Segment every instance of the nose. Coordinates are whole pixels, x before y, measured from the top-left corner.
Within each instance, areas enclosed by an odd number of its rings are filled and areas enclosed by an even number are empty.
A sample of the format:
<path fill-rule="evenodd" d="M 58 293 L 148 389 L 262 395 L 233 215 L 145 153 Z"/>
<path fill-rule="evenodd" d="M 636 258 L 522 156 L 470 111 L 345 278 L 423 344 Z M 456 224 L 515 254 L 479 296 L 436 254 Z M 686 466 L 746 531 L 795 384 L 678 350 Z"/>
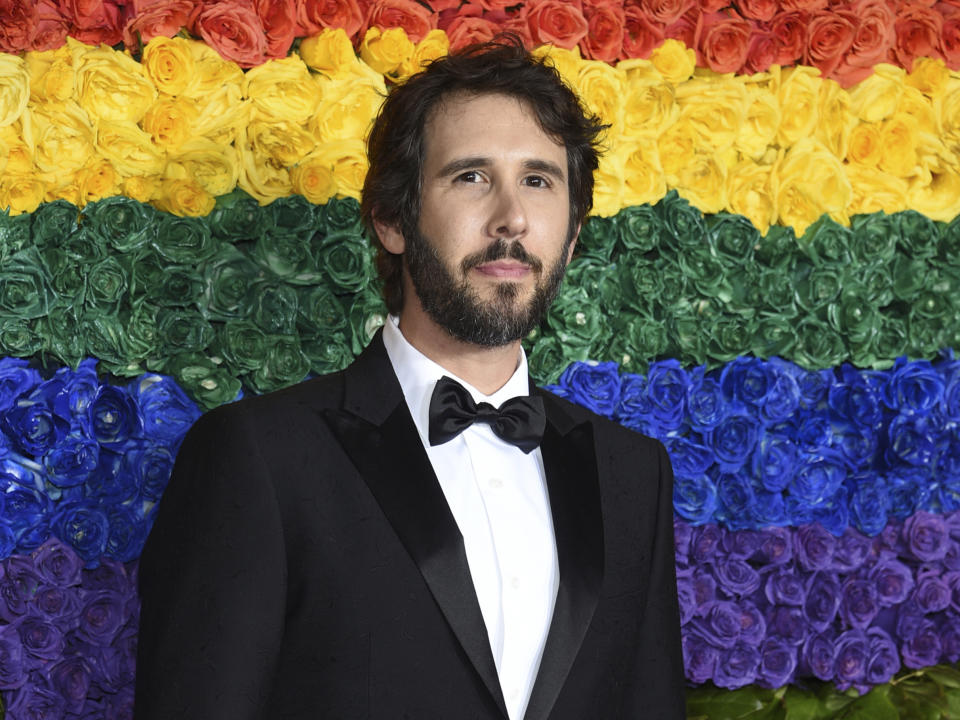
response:
<path fill-rule="evenodd" d="M 525 207 L 518 188 L 501 185 L 491 193 L 490 210 L 487 226 L 487 235 L 492 238 L 517 239 L 521 238 L 526 234 L 528 227 L 528 220 Z"/>

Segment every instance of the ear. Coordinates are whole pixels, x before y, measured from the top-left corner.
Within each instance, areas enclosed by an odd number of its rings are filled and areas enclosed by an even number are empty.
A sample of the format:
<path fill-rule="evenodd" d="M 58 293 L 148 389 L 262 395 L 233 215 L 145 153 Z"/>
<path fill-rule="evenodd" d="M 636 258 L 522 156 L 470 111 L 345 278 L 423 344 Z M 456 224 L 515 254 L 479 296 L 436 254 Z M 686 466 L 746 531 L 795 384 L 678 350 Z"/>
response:
<path fill-rule="evenodd" d="M 575 250 L 579 235 L 582 225 L 578 223 L 577 227 L 576 232 L 573 238 L 570 243 L 567 253 L 566 263 L 569 264 L 571 261 Z"/>
<path fill-rule="evenodd" d="M 385 223 L 374 218 L 373 222 L 374 228 L 381 243 L 386 250 L 392 254 L 400 255 L 404 252 L 405 246 L 405 240 L 403 235 L 395 225 Z"/>

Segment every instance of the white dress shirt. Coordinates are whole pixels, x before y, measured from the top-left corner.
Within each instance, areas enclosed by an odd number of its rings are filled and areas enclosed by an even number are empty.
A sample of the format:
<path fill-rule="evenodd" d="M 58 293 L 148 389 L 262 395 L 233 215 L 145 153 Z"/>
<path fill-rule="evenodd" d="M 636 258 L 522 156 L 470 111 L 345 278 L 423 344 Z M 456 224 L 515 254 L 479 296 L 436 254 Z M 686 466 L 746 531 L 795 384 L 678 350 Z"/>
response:
<path fill-rule="evenodd" d="M 474 423 L 457 437 L 441 445 L 430 446 L 428 436 L 429 403 L 436 381 L 445 375 L 460 381 L 476 402 L 487 402 L 497 408 L 508 399 L 530 393 L 525 353 L 521 350 L 517 369 L 508 382 L 492 395 L 486 395 L 424 356 L 404 338 L 394 315 L 384 325 L 383 342 L 429 459 L 463 539 L 469 567 L 510 718 L 520 720 L 524 714 L 538 670 L 553 612 L 559 580 L 557 553 L 542 456 L 539 447 L 528 454 L 497 437 L 487 423 Z"/>

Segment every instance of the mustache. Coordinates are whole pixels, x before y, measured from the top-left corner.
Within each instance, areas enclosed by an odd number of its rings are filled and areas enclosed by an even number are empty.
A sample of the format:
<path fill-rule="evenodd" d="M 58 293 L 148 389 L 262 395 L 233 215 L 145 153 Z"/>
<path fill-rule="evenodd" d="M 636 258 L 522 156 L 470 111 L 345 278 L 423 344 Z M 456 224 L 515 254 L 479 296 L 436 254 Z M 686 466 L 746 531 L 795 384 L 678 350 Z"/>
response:
<path fill-rule="evenodd" d="M 519 240 L 509 242 L 500 237 L 496 242 L 490 245 L 482 251 L 468 256 L 461 261 L 461 270 L 465 274 L 472 268 L 483 264 L 505 259 L 511 259 L 526 264 L 534 271 L 538 273 L 542 271 L 542 262 L 536 257 L 528 253 Z"/>

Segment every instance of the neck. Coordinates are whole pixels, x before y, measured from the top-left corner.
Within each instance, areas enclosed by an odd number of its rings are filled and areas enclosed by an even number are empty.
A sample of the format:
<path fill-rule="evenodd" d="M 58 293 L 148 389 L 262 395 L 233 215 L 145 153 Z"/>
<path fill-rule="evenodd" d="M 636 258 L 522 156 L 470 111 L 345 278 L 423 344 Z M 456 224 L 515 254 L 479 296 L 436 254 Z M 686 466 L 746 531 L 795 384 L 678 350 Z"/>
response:
<path fill-rule="evenodd" d="M 483 393 L 489 395 L 503 387 L 516 371 L 519 360 L 520 340 L 498 347 L 486 347 L 464 342 L 454 337 L 431 320 L 422 310 L 418 312 L 408 306 L 415 304 L 408 302 L 400 315 L 400 328 L 406 340 L 421 353 L 446 370 L 469 383 Z"/>

